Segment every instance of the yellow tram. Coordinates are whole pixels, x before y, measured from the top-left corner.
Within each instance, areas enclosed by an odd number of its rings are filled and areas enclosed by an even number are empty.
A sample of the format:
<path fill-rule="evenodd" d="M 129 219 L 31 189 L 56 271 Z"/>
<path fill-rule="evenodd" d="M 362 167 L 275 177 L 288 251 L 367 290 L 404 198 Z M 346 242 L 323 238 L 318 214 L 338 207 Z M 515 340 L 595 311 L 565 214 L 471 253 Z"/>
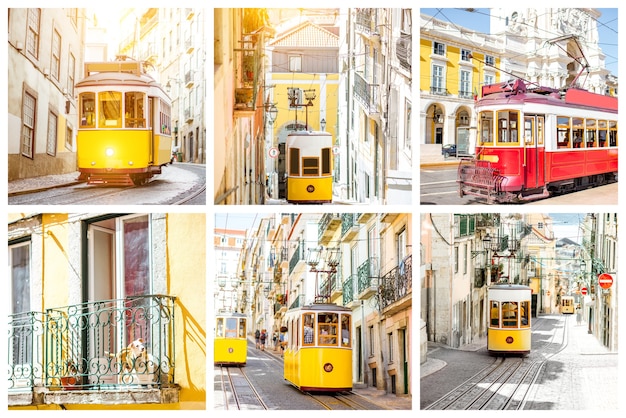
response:
<path fill-rule="evenodd" d="M 574 314 L 575 310 L 575 306 L 574 297 L 572 296 L 561 296 L 560 309 L 562 314 Z"/>
<path fill-rule="evenodd" d="M 214 365 L 245 365 L 247 361 L 247 320 L 246 315 L 239 313 L 221 313 L 216 315 L 216 322 L 214 344 Z"/>
<path fill-rule="evenodd" d="M 526 355 L 530 353 L 531 347 L 531 288 L 523 285 L 507 284 L 499 284 L 488 287 L 489 320 L 487 340 L 488 352 L 493 355 L 518 354 Z"/>
<path fill-rule="evenodd" d="M 333 169 L 332 136 L 328 132 L 312 131 L 298 131 L 288 135 L 286 142 L 286 168 L 287 180 L 286 199 L 288 203 L 309 204 L 332 203 L 332 184 L 333 180 L 332 173 Z"/>
<path fill-rule="evenodd" d="M 352 387 L 352 348 L 351 325 L 351 309 L 333 304 L 312 304 L 288 311 L 285 318 L 288 330 L 287 344 L 284 353 L 284 378 L 303 392 L 321 391 L 330 392 L 350 391 Z"/>
<path fill-rule="evenodd" d="M 121 58 L 115 61 L 85 63 L 85 71 L 84 78 L 76 84 L 75 89 L 78 96 L 77 164 L 81 179 L 87 180 L 89 184 L 118 185 L 139 185 L 148 182 L 153 175 L 161 173 L 161 167 L 171 162 L 172 139 L 171 134 L 171 101 L 163 89 L 144 69 L 143 63 Z"/>

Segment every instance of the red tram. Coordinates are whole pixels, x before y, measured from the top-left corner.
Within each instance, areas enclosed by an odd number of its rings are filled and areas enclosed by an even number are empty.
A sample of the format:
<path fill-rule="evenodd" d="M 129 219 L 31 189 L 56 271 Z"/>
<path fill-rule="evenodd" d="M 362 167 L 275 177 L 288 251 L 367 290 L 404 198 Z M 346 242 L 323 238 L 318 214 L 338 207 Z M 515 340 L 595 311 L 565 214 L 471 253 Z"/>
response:
<path fill-rule="evenodd" d="M 482 197 L 488 203 L 513 203 L 546 198 L 552 194 L 593 187 L 617 180 L 618 162 L 617 114 L 618 104 L 617 98 L 597 94 L 574 88 L 563 91 L 544 87 L 531 89 L 520 79 L 515 81 L 483 86 L 482 97 L 476 104 L 478 120 L 478 131 L 475 157 L 461 159 L 457 175 L 460 196 L 471 195 Z"/>

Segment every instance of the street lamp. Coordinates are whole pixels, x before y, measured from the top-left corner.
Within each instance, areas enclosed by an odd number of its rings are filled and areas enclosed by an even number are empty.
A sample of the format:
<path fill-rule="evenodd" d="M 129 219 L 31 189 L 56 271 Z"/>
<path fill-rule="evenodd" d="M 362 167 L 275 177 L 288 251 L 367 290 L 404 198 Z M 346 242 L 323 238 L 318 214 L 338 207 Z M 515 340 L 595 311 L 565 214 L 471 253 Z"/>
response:
<path fill-rule="evenodd" d="M 315 298 L 316 302 L 329 302 L 330 296 L 331 283 L 330 280 L 332 275 L 337 272 L 337 267 L 340 261 L 340 251 L 338 247 L 326 248 L 321 246 L 314 248 L 309 248 L 306 262 L 310 267 L 310 271 L 316 273 L 316 278 L 315 285 L 316 293 Z M 327 273 L 327 285 L 324 293 L 320 293 L 318 282 L 318 273 Z"/>

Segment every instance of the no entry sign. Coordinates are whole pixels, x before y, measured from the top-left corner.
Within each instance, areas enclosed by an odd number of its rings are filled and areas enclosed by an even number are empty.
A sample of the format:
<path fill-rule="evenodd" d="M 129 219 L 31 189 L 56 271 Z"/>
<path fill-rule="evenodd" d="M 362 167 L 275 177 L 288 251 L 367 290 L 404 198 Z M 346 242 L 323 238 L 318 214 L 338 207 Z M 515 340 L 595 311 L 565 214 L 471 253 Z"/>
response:
<path fill-rule="evenodd" d="M 581 294 L 583 295 L 587 295 L 587 287 L 582 287 L 581 290 Z"/>
<path fill-rule="evenodd" d="M 598 282 L 600 286 L 604 289 L 607 289 L 611 287 L 613 283 L 613 278 L 611 274 L 605 273 L 603 273 L 598 276 Z"/>

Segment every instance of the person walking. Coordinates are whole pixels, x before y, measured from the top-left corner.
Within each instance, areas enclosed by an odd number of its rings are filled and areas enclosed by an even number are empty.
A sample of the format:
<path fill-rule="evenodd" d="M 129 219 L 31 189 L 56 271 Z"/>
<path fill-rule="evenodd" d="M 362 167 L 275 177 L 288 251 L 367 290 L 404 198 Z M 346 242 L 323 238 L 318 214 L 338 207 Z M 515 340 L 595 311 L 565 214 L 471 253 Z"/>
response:
<path fill-rule="evenodd" d="M 261 351 L 264 351 L 265 347 L 265 343 L 267 338 L 266 330 L 264 329 L 263 328 L 260 334 L 260 347 Z"/>
<path fill-rule="evenodd" d="M 261 334 L 259 329 L 256 329 L 255 334 L 255 340 L 256 348 L 259 349 L 260 347 L 260 334 Z"/>

